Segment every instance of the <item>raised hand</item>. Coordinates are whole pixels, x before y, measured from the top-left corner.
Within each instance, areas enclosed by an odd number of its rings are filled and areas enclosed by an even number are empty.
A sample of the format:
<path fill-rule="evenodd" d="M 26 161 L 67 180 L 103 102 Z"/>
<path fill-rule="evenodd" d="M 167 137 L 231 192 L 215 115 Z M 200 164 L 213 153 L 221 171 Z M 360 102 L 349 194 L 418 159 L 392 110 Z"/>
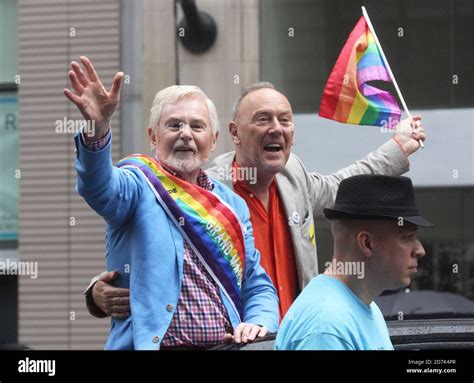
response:
<path fill-rule="evenodd" d="M 85 69 L 85 71 L 82 70 L 80 65 L 75 61 L 71 62 L 71 69 L 68 73 L 71 85 L 76 94 L 65 88 L 64 93 L 67 98 L 76 105 L 86 120 L 94 122 L 95 134 L 86 138 L 94 142 L 104 136 L 107 132 L 111 118 L 118 104 L 120 97 L 120 91 L 124 76 L 124 72 L 117 72 L 114 77 L 110 91 L 106 90 L 91 61 L 86 56 L 81 56 L 80 61 Z"/>
<path fill-rule="evenodd" d="M 422 116 L 418 115 L 410 116 L 400 122 L 397 127 L 395 131 L 394 137 L 400 144 L 407 155 L 408 156 L 415 152 L 421 146 L 419 141 L 424 142 L 426 137 L 425 131 L 421 123 Z"/>

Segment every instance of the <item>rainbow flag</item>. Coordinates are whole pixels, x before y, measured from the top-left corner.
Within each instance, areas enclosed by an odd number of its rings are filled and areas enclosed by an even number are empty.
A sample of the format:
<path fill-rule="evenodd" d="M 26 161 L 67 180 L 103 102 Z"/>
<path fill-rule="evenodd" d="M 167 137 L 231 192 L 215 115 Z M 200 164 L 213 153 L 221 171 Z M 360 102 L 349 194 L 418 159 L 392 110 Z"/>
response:
<path fill-rule="evenodd" d="M 326 118 L 346 123 L 378 126 L 393 127 L 399 122 L 401 114 L 400 109 L 394 97 L 388 92 L 374 87 L 367 84 L 368 81 L 378 80 L 392 82 L 377 45 L 364 17 L 362 16 L 351 33 L 339 56 L 326 84 L 321 101 L 319 115 Z"/>

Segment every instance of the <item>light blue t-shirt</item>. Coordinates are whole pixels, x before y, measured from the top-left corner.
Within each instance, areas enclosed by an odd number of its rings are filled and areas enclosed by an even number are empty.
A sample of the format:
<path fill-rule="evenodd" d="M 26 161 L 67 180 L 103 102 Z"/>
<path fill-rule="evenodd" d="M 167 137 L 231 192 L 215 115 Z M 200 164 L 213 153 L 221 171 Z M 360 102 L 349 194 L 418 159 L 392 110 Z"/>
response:
<path fill-rule="evenodd" d="M 297 298 L 286 314 L 282 322 L 276 338 L 275 349 L 280 350 L 393 350 L 385 320 L 378 306 L 373 302 L 368 306 L 363 302 L 343 283 L 335 278 L 322 274 L 313 279 Z"/>

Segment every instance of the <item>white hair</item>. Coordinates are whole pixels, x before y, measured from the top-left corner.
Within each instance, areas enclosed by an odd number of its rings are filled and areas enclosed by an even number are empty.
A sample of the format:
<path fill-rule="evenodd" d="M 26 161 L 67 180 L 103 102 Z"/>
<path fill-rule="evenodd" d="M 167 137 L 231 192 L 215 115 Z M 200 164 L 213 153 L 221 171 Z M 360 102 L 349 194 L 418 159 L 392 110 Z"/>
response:
<path fill-rule="evenodd" d="M 198 95 L 203 97 L 208 109 L 211 127 L 214 133 L 219 132 L 219 122 L 216 109 L 214 104 L 200 88 L 196 86 L 186 85 L 174 85 L 163 89 L 156 94 L 150 111 L 149 127 L 153 128 L 154 130 L 160 119 L 162 110 L 165 105 L 176 102 L 178 100 L 184 97 L 192 95 Z"/>

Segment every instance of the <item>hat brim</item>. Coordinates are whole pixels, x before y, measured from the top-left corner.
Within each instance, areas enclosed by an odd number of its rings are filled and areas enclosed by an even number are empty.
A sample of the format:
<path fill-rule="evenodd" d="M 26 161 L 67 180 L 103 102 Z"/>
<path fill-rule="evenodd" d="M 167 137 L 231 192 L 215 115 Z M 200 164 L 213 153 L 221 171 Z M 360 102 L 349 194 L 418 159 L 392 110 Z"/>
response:
<path fill-rule="evenodd" d="M 366 214 L 353 212 L 342 210 L 328 208 L 324 208 L 323 211 L 326 218 L 331 219 L 391 219 L 396 220 L 402 217 L 404 221 L 420 227 L 434 227 L 434 225 L 427 220 L 421 216 L 398 216 L 383 214 Z"/>

